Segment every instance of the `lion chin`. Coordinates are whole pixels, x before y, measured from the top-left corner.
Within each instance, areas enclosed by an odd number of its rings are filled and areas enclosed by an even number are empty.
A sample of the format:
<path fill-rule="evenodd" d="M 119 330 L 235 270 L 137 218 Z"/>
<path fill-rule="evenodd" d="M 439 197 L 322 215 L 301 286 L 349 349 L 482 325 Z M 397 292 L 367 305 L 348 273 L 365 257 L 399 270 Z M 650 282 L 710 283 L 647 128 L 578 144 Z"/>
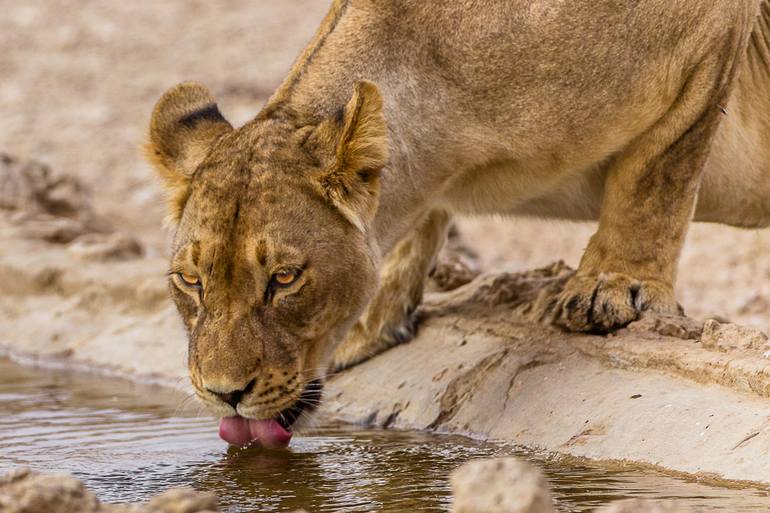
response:
<path fill-rule="evenodd" d="M 309 422 L 310 417 L 316 410 L 321 398 L 323 386 L 321 379 L 308 383 L 302 393 L 299 400 L 270 419 L 256 419 L 238 414 L 220 418 L 219 436 L 231 445 L 242 448 L 249 447 L 280 448 L 287 447 L 292 438 L 293 433 Z"/>

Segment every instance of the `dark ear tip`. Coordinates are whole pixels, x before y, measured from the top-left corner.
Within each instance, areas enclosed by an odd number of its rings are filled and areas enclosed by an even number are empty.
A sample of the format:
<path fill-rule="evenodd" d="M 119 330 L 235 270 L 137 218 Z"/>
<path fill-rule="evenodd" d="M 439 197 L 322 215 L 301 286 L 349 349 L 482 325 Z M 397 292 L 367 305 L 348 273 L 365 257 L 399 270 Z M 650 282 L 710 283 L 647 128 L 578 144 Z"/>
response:
<path fill-rule="evenodd" d="M 191 112 L 195 112 L 206 108 L 215 105 L 214 97 L 206 87 L 196 82 L 188 81 L 179 84 L 166 91 L 157 102 L 154 108 L 151 123 L 151 129 L 155 130 L 176 122 Z"/>
<path fill-rule="evenodd" d="M 379 89 L 377 85 L 373 82 L 368 80 L 359 80 L 355 85 L 355 90 L 361 94 L 379 94 Z"/>
<path fill-rule="evenodd" d="M 172 104 L 181 107 L 195 107 L 204 106 L 214 102 L 214 98 L 208 88 L 201 84 L 193 81 L 187 81 L 176 85 L 164 93 L 158 102 L 157 106 L 165 106 Z"/>
<path fill-rule="evenodd" d="M 354 89 L 355 95 L 356 95 L 363 100 L 371 103 L 375 103 L 380 106 L 382 102 L 382 96 L 379 88 L 375 83 L 368 80 L 361 80 L 356 83 Z"/>

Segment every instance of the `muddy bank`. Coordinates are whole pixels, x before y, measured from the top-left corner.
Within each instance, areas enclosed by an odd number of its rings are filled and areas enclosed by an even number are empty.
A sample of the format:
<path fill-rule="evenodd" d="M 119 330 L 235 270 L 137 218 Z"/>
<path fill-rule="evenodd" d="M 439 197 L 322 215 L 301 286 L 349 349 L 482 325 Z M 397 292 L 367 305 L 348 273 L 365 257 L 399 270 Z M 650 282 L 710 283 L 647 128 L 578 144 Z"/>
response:
<path fill-rule="evenodd" d="M 186 488 L 171 489 L 155 497 L 145 504 L 102 504 L 86 486 L 74 477 L 64 474 L 41 474 L 24 468 L 0 476 L 0 510 L 6 513 L 216 513 L 219 511 L 215 495 Z M 455 513 L 555 513 L 554 503 L 546 479 L 540 471 L 531 465 L 513 458 L 475 461 L 464 465 L 452 473 L 453 506 L 451 511 Z M 625 500 L 595 510 L 596 513 L 688 513 L 688 510 L 670 501 Z"/>
<path fill-rule="evenodd" d="M 424 319 L 418 339 L 334 378 L 325 410 L 343 420 L 397 428 L 430 429 L 491 439 L 510 440 L 531 447 L 580 457 L 636 462 L 696 475 L 770 483 L 770 432 L 766 427 L 770 409 L 770 362 L 767 358 L 767 337 L 759 331 L 710 320 L 704 323 L 680 318 L 646 318 L 609 337 L 568 334 L 531 322 L 544 314 L 539 307 L 563 282 L 571 271 L 560 264 L 531 273 L 487 275 L 454 292 L 429 296 L 423 311 Z"/>
<path fill-rule="evenodd" d="M 327 388 L 324 414 L 337 420 L 395 428 L 426 429 L 508 441 L 552 452 L 599 460 L 619 460 L 658 466 L 673 471 L 770 484 L 770 363 L 766 336 L 758 330 L 727 323 L 676 318 L 649 318 L 607 337 L 567 334 L 548 326 L 550 298 L 557 294 L 573 270 L 560 263 L 524 273 L 487 273 L 452 291 L 429 293 L 420 312 L 421 326 L 417 339 L 333 378 Z M 100 218 L 79 194 L 79 183 L 55 188 L 63 179 L 43 175 L 24 204 L 7 204 L 0 213 L 0 282 L 14 284 L 0 298 L 0 320 L 4 328 L 0 347 L 14 358 L 73 366 L 81 365 L 131 377 L 156 380 L 176 387 L 186 387 L 185 336 L 166 292 L 163 258 L 139 258 L 140 251 L 122 251 L 113 241 L 128 238 Z M 4 159 L 6 186 L 19 176 L 17 161 Z M 440 274 L 443 285 L 463 283 L 469 275 L 453 281 L 451 264 Z M 45 237 L 65 223 L 72 237 Z M 49 196 L 58 197 L 59 210 L 45 207 L 53 202 Z"/>

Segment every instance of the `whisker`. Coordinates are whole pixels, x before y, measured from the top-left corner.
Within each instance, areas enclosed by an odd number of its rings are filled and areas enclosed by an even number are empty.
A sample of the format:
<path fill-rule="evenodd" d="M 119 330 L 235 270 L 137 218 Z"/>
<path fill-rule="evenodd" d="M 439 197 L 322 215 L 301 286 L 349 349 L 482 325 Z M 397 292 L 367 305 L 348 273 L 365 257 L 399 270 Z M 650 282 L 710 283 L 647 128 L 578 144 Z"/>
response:
<path fill-rule="evenodd" d="M 193 394 L 186 394 L 175 408 L 172 416 L 177 416 L 190 402 L 195 400 L 197 396 Z"/>

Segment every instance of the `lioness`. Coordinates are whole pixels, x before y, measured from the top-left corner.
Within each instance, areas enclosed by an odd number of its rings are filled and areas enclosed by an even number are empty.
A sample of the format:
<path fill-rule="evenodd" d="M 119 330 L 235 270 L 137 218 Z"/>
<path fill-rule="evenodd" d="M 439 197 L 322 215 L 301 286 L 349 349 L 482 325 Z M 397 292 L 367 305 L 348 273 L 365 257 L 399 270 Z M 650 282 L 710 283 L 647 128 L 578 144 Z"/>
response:
<path fill-rule="evenodd" d="M 413 312 L 453 214 L 504 214 L 599 220 L 599 227 L 558 304 L 558 324 L 569 330 L 604 332 L 625 325 L 645 311 L 677 313 L 673 288 L 677 260 L 690 219 L 766 227 L 770 222 L 770 15 L 769 0 L 485 0 L 446 2 L 419 0 L 335 0 L 319 30 L 258 116 L 236 130 L 222 116 L 210 93 L 201 84 L 183 83 L 163 94 L 152 115 L 148 152 L 169 193 L 170 218 L 176 229 L 169 275 L 173 297 L 189 332 L 189 371 L 197 394 L 222 420 L 219 434 L 232 444 L 286 445 L 298 420 L 318 404 L 326 369 L 347 367 L 409 337 Z"/>

